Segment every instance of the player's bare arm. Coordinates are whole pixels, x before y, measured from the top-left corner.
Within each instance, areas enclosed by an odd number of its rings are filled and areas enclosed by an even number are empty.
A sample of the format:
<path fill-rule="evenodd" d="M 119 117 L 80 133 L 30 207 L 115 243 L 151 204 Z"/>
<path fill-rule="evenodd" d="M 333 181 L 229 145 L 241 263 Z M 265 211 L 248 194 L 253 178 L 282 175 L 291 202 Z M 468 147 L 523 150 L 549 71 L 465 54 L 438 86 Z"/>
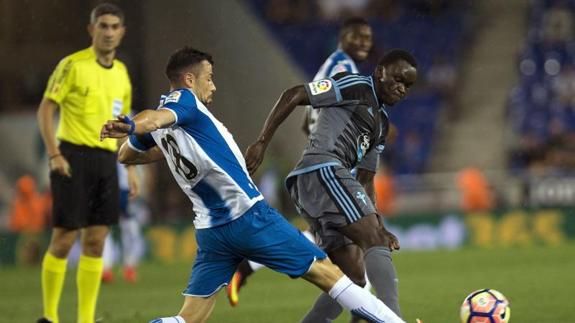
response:
<path fill-rule="evenodd" d="M 149 133 L 158 129 L 167 127 L 173 125 L 176 121 L 176 116 L 168 110 L 164 109 L 160 109 L 156 110 L 145 110 L 139 113 L 132 119 L 121 114 L 116 120 L 109 120 L 102 128 L 100 135 L 101 140 L 108 138 L 123 138 L 130 134 L 142 134 Z"/>
<path fill-rule="evenodd" d="M 43 98 L 41 102 L 37 113 L 37 117 L 39 128 L 49 159 L 50 170 L 64 176 L 71 177 L 71 169 L 68 162 L 59 150 L 55 134 L 54 123 L 53 121 L 55 112 L 59 107 L 57 103 L 47 98 Z"/>
<path fill-rule="evenodd" d="M 118 161 L 124 164 L 131 165 L 146 164 L 155 162 L 164 159 L 164 156 L 159 147 L 155 147 L 150 149 L 145 152 L 139 152 L 131 148 L 128 143 L 124 143 L 118 152 Z"/>
<path fill-rule="evenodd" d="M 374 188 L 373 179 L 375 175 L 375 173 L 366 169 L 358 168 L 357 169 L 356 178 L 364 188 L 368 196 L 375 202 L 375 192 Z"/>
<path fill-rule="evenodd" d="M 294 110 L 298 106 L 308 105 L 310 104 L 304 85 L 298 85 L 283 92 L 268 116 L 256 142 L 249 146 L 246 152 L 246 162 L 247 168 L 250 174 L 253 174 L 257 169 L 263 160 L 264 155 L 268 145 L 277 129 L 283 122 Z"/>

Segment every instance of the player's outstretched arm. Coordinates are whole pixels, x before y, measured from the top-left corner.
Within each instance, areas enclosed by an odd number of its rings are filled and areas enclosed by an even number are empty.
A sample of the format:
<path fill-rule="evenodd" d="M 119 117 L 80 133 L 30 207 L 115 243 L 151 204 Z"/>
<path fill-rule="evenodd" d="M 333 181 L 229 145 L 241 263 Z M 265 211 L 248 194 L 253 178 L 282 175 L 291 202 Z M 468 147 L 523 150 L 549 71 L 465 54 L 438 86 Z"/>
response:
<path fill-rule="evenodd" d="M 307 93 L 303 85 L 298 85 L 283 92 L 268 116 L 257 140 L 253 144 L 249 146 L 246 152 L 246 163 L 248 171 L 252 174 L 255 172 L 263 160 L 264 155 L 268 145 L 272 138 L 276 130 L 298 105 L 310 105 Z"/>
<path fill-rule="evenodd" d="M 132 120 L 128 116 L 120 115 L 117 120 L 110 120 L 101 128 L 100 139 L 111 138 L 122 138 L 131 134 L 142 134 L 149 133 L 158 129 L 167 127 L 173 125 L 176 121 L 176 117 L 174 113 L 166 109 L 161 109 L 157 110 L 145 110 L 135 115 Z"/>

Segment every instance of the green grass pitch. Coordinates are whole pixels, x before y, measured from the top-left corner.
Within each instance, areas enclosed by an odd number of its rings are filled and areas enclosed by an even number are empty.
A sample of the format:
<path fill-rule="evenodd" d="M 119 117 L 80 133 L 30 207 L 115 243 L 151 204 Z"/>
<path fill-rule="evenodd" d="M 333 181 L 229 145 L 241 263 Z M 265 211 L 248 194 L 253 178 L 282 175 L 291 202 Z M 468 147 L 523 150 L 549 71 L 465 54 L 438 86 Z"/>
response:
<path fill-rule="evenodd" d="M 524 323 L 562 323 L 575 322 L 575 243 L 557 247 L 502 248 L 486 249 L 468 248 L 454 251 L 406 252 L 397 253 L 394 258 L 400 279 L 400 300 L 405 319 L 412 323 L 417 316 L 427 323 L 457 323 L 460 303 L 468 293 L 479 288 L 494 288 L 505 294 L 511 302 L 511 322 Z M 132 286 L 120 280 L 113 284 L 102 287 L 98 309 L 99 316 L 107 323 L 146 322 L 155 317 L 173 315 L 179 310 L 183 299 L 179 294 L 187 282 L 191 263 L 162 264 L 145 262 L 140 269 L 141 282 Z M 221 292 L 210 322 L 297 322 L 306 312 L 319 292 L 312 286 L 301 280 L 295 281 L 265 269 L 253 276 L 241 294 L 239 307 L 233 309 L 228 305 L 225 293 Z M 35 321 L 41 314 L 40 268 L 2 268 L 0 272 L 0 322 L 22 323 Z M 71 269 L 68 274 L 60 310 L 62 323 L 75 322 L 75 270 Z M 340 317 L 337 322 L 347 322 L 349 317 L 346 313 Z"/>

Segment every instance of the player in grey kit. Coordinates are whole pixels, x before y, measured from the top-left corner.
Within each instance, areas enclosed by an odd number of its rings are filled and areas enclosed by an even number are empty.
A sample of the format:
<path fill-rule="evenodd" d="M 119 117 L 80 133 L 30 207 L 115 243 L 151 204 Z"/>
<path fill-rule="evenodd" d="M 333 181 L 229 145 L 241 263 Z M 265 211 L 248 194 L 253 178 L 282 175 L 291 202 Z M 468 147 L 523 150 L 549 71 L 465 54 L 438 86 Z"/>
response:
<path fill-rule="evenodd" d="M 287 176 L 286 185 L 298 210 L 310 225 L 318 240 L 319 246 L 327 252 L 331 260 L 335 263 L 358 285 L 365 284 L 364 272 L 366 272 L 380 299 L 400 316 L 396 273 L 391 258 L 391 251 L 400 247 L 396 237 L 385 229 L 381 216 L 377 214 L 373 201 L 373 178 L 377 165 L 378 155 L 385 148 L 385 138 L 389 129 L 389 122 L 386 110 L 404 98 L 417 78 L 417 62 L 411 54 L 403 50 L 392 50 L 381 59 L 372 76 L 367 77 L 348 73 L 341 73 L 329 78 L 290 88 L 282 94 L 267 119 L 257 141 L 247 149 L 246 160 L 248 169 L 252 174 L 261 163 L 266 149 L 276 129 L 297 106 L 311 105 L 320 109 L 316 130 L 311 134 L 309 143 L 295 169 Z M 356 178 L 351 173 L 352 168 L 357 168 Z M 323 294 L 317 303 L 325 303 Z M 335 317 L 323 317 L 326 321 Z"/>

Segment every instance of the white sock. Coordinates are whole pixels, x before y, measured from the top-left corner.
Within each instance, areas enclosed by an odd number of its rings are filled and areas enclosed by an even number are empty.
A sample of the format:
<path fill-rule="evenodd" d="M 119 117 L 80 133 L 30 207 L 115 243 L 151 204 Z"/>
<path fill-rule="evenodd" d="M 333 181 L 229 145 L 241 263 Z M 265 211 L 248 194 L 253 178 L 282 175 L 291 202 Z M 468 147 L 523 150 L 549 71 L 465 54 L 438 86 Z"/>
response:
<path fill-rule="evenodd" d="M 139 222 L 133 217 L 120 220 L 121 236 L 122 243 L 123 265 L 127 267 L 136 267 L 139 262 L 140 256 L 142 252 L 141 247 L 142 241 L 141 230 Z"/>
<path fill-rule="evenodd" d="M 171 316 L 173 317 L 168 317 L 155 319 L 149 322 L 150 323 L 186 323 L 184 319 L 180 316 Z"/>
<path fill-rule="evenodd" d="M 371 322 L 382 323 L 406 323 L 382 302 L 370 293 L 355 284 L 345 275 L 339 279 L 329 292 L 329 295 L 333 298 L 343 307 L 356 315 L 366 319 Z"/>

